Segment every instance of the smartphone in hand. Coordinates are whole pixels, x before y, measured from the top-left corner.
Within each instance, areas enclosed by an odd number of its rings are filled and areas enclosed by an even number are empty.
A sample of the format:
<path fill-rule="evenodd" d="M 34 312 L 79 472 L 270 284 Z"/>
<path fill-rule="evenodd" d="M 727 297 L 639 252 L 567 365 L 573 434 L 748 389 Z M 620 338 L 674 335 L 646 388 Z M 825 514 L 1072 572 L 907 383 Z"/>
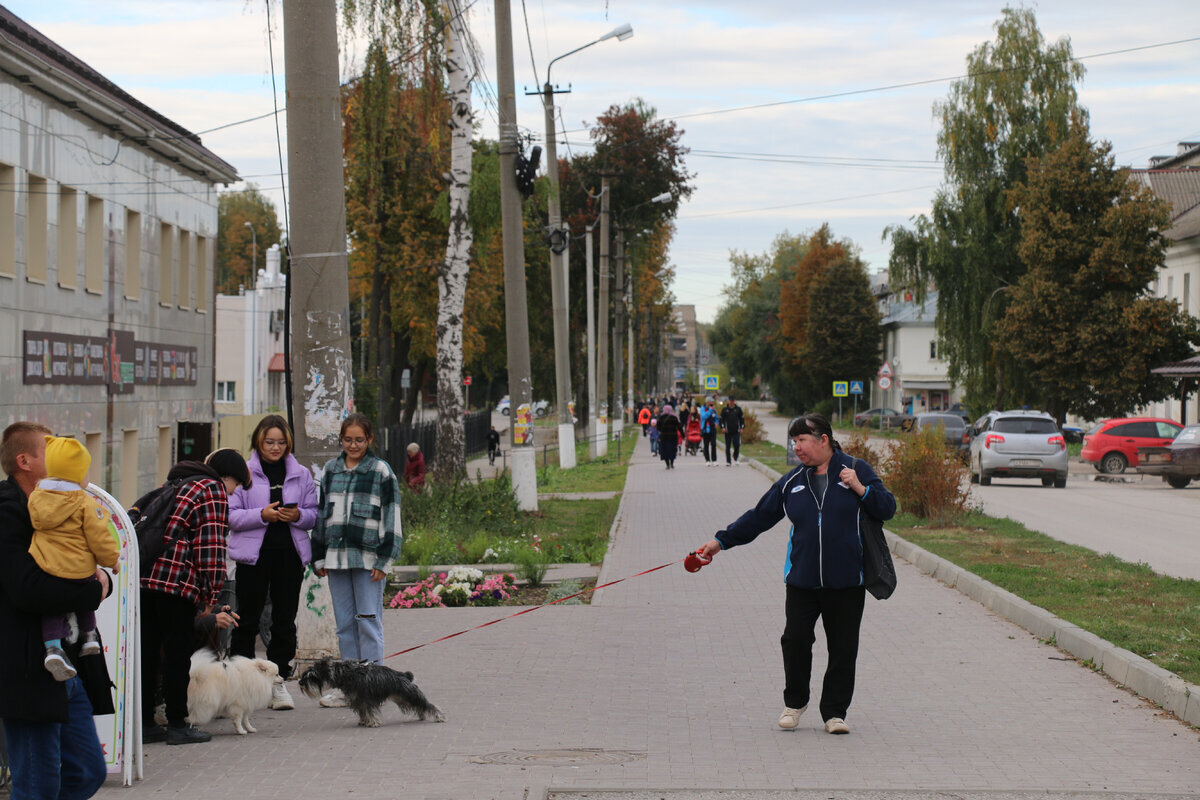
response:
<path fill-rule="evenodd" d="M 282 504 L 281 508 L 296 508 L 299 504 L 296 502 L 290 502 Z"/>

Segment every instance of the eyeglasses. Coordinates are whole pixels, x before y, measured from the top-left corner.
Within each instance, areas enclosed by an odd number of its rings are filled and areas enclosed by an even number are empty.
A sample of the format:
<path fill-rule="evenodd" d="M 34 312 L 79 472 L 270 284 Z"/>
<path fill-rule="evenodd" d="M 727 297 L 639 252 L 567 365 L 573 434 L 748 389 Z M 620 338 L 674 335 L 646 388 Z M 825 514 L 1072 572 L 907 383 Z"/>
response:
<path fill-rule="evenodd" d="M 341 440 L 342 444 L 349 446 L 350 445 L 356 445 L 360 446 L 366 444 L 368 440 L 361 437 L 356 438 L 346 437 L 342 437 Z"/>
<path fill-rule="evenodd" d="M 264 439 L 261 444 L 265 447 L 287 447 L 287 440 L 280 440 Z"/>

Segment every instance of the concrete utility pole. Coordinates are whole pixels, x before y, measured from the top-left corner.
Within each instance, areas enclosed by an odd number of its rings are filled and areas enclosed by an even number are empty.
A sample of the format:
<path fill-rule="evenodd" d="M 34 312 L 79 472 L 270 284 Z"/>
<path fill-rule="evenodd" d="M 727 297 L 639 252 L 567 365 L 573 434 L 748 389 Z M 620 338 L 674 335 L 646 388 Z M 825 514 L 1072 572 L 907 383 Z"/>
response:
<path fill-rule="evenodd" d="M 500 174 L 508 368 L 512 414 L 510 430 L 513 484 L 519 509 L 534 511 L 538 509 L 536 463 L 533 441 L 531 373 L 528 333 L 528 319 L 521 207 L 521 198 L 516 184 L 515 165 L 518 149 L 510 0 L 495 0 L 495 26 L 497 49 L 497 91 L 499 98 L 499 140 Z"/>
<path fill-rule="evenodd" d="M 589 456 L 594 459 L 606 453 L 606 442 L 601 441 L 599 423 L 599 402 L 597 388 L 597 364 L 596 329 L 593 269 L 594 260 L 593 251 L 594 225 L 587 225 L 585 244 L 585 276 L 587 339 L 587 378 L 588 420 L 587 433 L 589 445 Z"/>
<path fill-rule="evenodd" d="M 613 359 L 614 363 L 613 376 L 613 430 L 615 438 L 620 439 L 624 425 L 624 400 L 622 384 L 624 365 L 623 337 L 625 321 L 624 292 L 624 231 L 619 227 L 616 236 L 616 260 L 617 264 L 616 285 L 617 298 L 614 304 L 613 345 Z"/>
<path fill-rule="evenodd" d="M 348 326 L 349 310 L 340 93 L 335 0 L 288 0 L 284 7 L 288 132 L 290 223 L 289 227 L 291 314 L 293 380 L 302 387 L 303 408 L 294 414 L 295 457 L 318 476 L 324 464 L 339 453 L 339 426 L 351 407 L 353 395 L 351 350 Z M 298 616 L 298 659 L 306 660 L 337 652 L 333 613 L 326 583 L 308 572 L 301 595 L 307 599 Z"/>
<path fill-rule="evenodd" d="M 569 245 L 569 230 L 562 226 L 554 114 L 554 89 L 548 80 L 543 88 L 546 141 L 547 175 L 550 183 L 548 209 L 548 230 L 550 238 L 550 263 L 556 387 L 556 401 L 558 421 L 559 465 L 564 469 L 573 468 L 576 464 L 573 420 L 569 405 L 571 398 L 570 376 L 567 278 L 564 255 Z"/>
<path fill-rule="evenodd" d="M 597 347 L 598 359 L 596 375 L 598 390 L 600 419 L 597 432 L 604 444 L 602 455 L 607 452 L 607 421 L 609 405 L 607 401 L 609 385 L 608 366 L 608 336 L 609 318 L 608 313 L 610 276 L 609 269 L 610 217 L 609 204 L 610 173 L 602 173 L 601 212 L 599 259 L 599 295 L 598 302 Z"/>
<path fill-rule="evenodd" d="M 626 263 L 626 290 L 624 294 L 624 301 L 626 308 L 627 375 L 626 388 L 626 407 L 629 411 L 631 425 L 636 421 L 634 401 L 635 364 L 634 355 L 635 350 L 634 335 L 634 325 L 635 313 L 633 303 L 633 295 L 635 283 L 634 271 L 631 263 Z M 623 258 L 623 262 L 628 260 Z"/>

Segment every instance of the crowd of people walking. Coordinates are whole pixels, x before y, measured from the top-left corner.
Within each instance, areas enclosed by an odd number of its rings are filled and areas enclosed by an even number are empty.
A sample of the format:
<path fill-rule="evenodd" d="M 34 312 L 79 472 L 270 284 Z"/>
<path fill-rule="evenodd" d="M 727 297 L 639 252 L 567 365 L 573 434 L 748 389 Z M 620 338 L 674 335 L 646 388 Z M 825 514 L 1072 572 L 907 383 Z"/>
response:
<path fill-rule="evenodd" d="M 636 413 L 637 422 L 650 442 L 652 454 L 658 455 L 668 469 L 674 469 L 676 459 L 681 451 L 687 456 L 702 454 L 706 467 L 718 466 L 717 435 L 720 431 L 724 436 L 726 466 L 740 466 L 741 435 L 746 425 L 745 414 L 732 395 L 727 396 L 718 409 L 718 399 L 711 395 L 696 401 L 687 393 L 647 399 L 639 404 Z"/>

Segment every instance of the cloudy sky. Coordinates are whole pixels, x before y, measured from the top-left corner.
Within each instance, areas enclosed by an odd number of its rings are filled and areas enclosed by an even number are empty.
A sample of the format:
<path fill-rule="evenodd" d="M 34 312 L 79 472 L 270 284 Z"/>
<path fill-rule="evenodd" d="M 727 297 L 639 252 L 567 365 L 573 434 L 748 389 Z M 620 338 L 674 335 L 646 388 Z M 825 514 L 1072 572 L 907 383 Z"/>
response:
<path fill-rule="evenodd" d="M 872 271 L 885 269 L 889 250 L 881 231 L 926 210 L 941 178 L 932 108 L 964 70 L 965 56 L 991 36 L 1004 3 L 969 0 L 859 1 L 845 4 L 804 0 L 690 0 L 686 3 L 651 0 L 526 0 L 513 2 L 519 124 L 541 135 L 542 117 L 537 99 L 523 95 L 544 81 L 549 60 L 598 38 L 621 23 L 633 24 L 634 38 L 606 41 L 556 63 L 552 78 L 572 92 L 559 96 L 568 154 L 588 147 L 587 127 L 606 107 L 639 97 L 684 129 L 697 191 L 681 209 L 671 257 L 677 269 L 677 301 L 696 305 L 700 320 L 711 320 L 722 303 L 730 250 L 764 252 L 780 232 L 803 233 L 828 221 L 836 235 L 856 241 Z M 6 0 L 8 8 L 139 99 L 196 133 L 213 150 L 268 193 L 282 212 L 282 185 L 272 108 L 272 68 L 280 107 L 285 107 L 281 4 L 255 0 Z M 1047 0 L 1034 7 L 1046 39 L 1070 38 L 1074 53 L 1088 69 L 1079 94 L 1091 114 L 1093 136 L 1110 141 L 1119 164 L 1144 167 L 1151 155 L 1174 154 L 1177 142 L 1200 140 L 1200 5 L 1194 0 Z M 470 24 L 484 55 L 482 82 L 495 81 L 493 1 L 468 0 Z M 495 89 L 475 95 L 482 135 L 495 136 L 495 113 L 485 100 Z M 350 45 L 343 54 L 343 76 L 353 75 L 360 49 Z"/>

